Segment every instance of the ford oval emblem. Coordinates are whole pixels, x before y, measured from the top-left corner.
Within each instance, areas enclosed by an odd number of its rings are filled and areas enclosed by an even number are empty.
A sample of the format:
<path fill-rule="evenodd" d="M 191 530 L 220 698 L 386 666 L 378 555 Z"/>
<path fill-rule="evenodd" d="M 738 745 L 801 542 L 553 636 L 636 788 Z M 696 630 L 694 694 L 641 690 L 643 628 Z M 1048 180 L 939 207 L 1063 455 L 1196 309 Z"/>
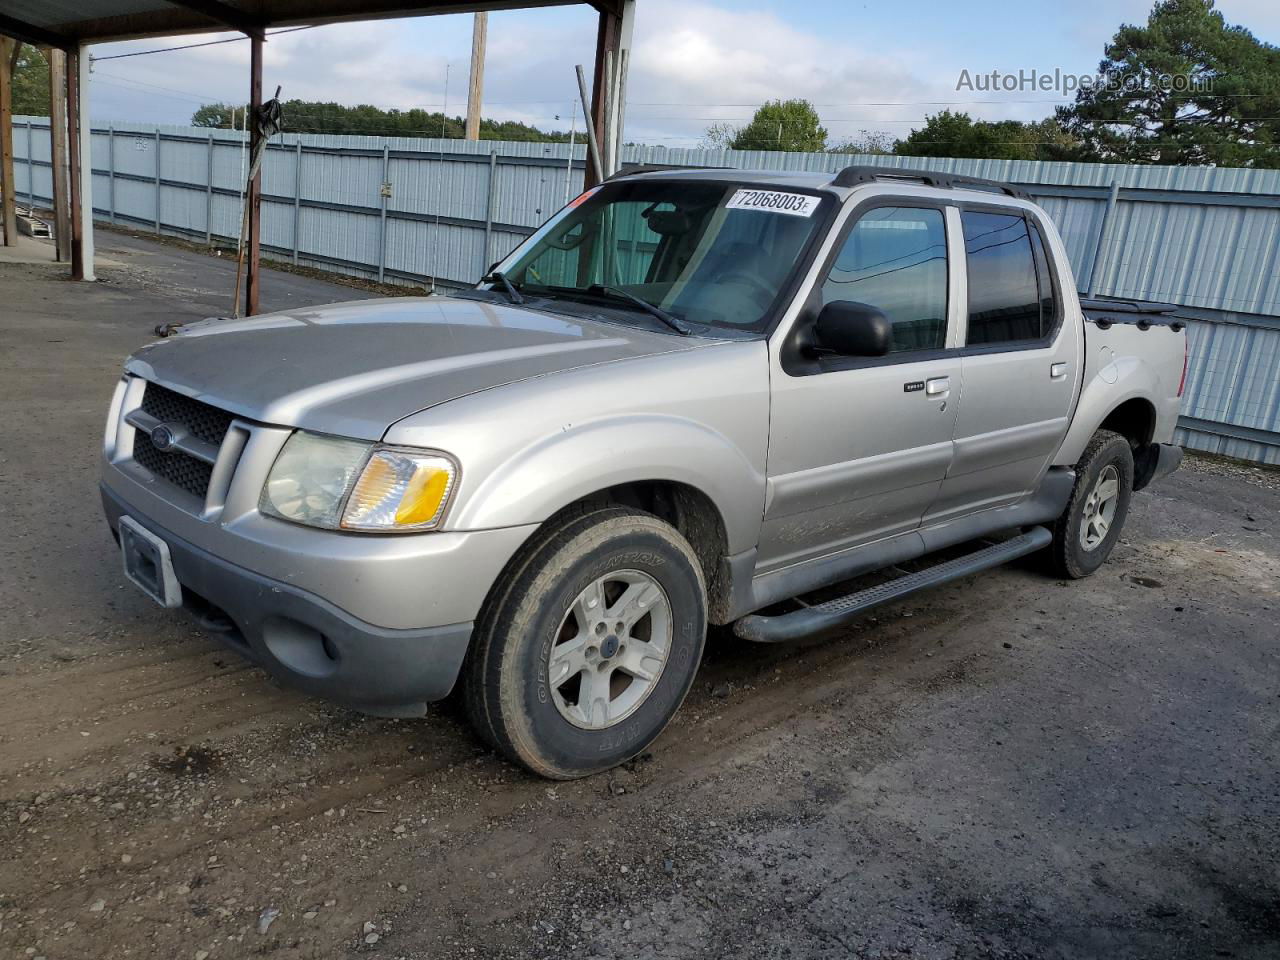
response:
<path fill-rule="evenodd" d="M 150 439 L 153 446 L 158 450 L 162 452 L 167 452 L 173 448 L 176 440 L 174 433 L 168 426 L 162 424 L 153 428 L 150 433 Z"/>

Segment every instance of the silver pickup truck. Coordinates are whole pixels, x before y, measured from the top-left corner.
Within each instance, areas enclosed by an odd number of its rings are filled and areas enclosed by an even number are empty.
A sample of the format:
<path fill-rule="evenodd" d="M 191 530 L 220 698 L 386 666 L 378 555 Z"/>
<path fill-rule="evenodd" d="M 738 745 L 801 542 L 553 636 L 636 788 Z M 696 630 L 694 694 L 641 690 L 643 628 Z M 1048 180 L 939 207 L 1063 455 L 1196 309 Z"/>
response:
<path fill-rule="evenodd" d="M 165 607 L 187 606 L 205 627 L 284 682 L 380 716 L 415 716 L 459 686 L 477 733 L 511 759 L 548 778 L 575 778 L 624 762 L 656 739 L 691 689 L 710 621 L 754 642 L 776 642 L 839 626 L 873 605 L 1037 551 L 1057 577 L 1083 578 L 1107 560 L 1136 491 L 1179 464 L 1172 438 L 1187 360 L 1183 323 L 1148 305 L 1080 300 L 1061 239 L 1043 210 L 1009 186 L 936 174 L 853 167 L 836 175 L 675 170 L 620 176 L 578 197 L 496 266 L 478 287 L 450 297 L 375 300 L 189 325 L 129 357 L 107 419 L 101 494 L 129 578 Z M 947 548 L 947 560 L 834 600 L 803 605 L 792 598 Z"/>

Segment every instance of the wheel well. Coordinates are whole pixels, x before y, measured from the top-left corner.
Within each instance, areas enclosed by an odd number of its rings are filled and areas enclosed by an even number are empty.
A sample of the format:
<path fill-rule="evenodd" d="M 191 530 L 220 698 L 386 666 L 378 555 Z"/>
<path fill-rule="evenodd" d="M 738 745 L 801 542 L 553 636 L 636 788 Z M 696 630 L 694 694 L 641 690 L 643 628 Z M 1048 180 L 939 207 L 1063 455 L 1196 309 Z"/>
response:
<path fill-rule="evenodd" d="M 586 508 L 615 505 L 631 507 L 654 515 L 670 524 L 680 532 L 693 548 L 702 568 L 707 589 L 709 619 L 714 623 L 723 623 L 730 603 L 731 578 L 724 560 L 727 554 L 727 537 L 723 518 L 713 501 L 699 489 L 680 482 L 654 480 L 631 482 L 600 490 L 569 504 L 545 523 L 554 523 L 567 512 L 576 512 Z"/>
<path fill-rule="evenodd" d="M 1156 415 L 1154 407 L 1149 401 L 1139 398 L 1133 398 L 1119 405 L 1104 419 L 1099 428 L 1112 431 L 1126 437 L 1136 452 L 1150 444 L 1154 433 Z"/>

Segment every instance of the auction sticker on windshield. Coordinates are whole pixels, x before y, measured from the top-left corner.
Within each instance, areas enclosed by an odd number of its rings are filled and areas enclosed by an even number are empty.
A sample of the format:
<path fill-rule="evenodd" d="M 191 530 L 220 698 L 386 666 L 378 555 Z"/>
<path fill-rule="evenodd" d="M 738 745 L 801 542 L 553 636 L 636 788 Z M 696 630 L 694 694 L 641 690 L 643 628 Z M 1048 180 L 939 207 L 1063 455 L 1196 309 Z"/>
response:
<path fill-rule="evenodd" d="M 739 209 L 781 213 L 798 216 L 810 217 L 817 207 L 821 198 L 809 195 L 784 192 L 749 189 L 738 189 L 726 205 L 727 210 Z"/>

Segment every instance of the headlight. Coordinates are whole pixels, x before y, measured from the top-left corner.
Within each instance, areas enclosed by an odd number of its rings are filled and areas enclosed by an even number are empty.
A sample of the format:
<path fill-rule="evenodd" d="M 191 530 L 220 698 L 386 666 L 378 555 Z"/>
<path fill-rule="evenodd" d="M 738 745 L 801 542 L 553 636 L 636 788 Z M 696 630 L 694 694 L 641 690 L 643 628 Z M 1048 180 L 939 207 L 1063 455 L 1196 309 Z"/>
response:
<path fill-rule="evenodd" d="M 307 525 L 331 528 L 338 527 L 346 495 L 368 454 L 372 444 L 307 433 L 299 431 L 290 436 L 272 468 L 261 497 L 260 507 L 265 513 Z"/>
<path fill-rule="evenodd" d="M 260 499 L 260 509 L 267 514 L 311 526 L 369 532 L 408 532 L 434 529 L 441 522 L 458 477 L 457 465 L 448 457 L 435 452 L 386 447 L 298 431 L 289 438 L 272 468 Z"/>

